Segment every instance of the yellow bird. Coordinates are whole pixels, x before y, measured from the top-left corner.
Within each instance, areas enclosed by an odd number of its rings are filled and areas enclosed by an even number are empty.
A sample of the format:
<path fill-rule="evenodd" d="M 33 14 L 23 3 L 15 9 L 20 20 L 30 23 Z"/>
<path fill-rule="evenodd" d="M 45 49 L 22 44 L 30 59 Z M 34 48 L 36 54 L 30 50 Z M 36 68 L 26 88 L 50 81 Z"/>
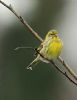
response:
<path fill-rule="evenodd" d="M 29 69 L 32 70 L 32 65 L 37 63 L 38 61 L 43 61 L 43 62 L 50 63 L 47 60 L 43 58 L 44 57 L 50 60 L 54 60 L 58 58 L 61 52 L 63 46 L 63 43 L 62 40 L 59 38 L 58 33 L 56 30 L 50 30 L 47 34 L 43 42 L 41 43 L 41 45 L 38 47 L 38 49 L 37 49 L 39 51 L 40 54 L 37 54 L 37 57 L 27 67 L 27 69 Z M 43 57 L 41 55 L 43 55 Z M 42 54 L 40 55 L 40 54 Z"/>

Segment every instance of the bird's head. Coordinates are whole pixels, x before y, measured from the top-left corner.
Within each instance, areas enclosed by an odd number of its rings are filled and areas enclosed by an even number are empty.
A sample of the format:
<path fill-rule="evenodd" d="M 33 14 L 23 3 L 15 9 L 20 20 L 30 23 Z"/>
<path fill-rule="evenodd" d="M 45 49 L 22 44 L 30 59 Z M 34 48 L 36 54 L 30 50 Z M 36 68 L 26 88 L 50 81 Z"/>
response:
<path fill-rule="evenodd" d="M 46 38 L 47 40 L 48 38 L 57 36 L 58 32 L 59 31 L 53 30 L 51 30 L 47 33 Z"/>

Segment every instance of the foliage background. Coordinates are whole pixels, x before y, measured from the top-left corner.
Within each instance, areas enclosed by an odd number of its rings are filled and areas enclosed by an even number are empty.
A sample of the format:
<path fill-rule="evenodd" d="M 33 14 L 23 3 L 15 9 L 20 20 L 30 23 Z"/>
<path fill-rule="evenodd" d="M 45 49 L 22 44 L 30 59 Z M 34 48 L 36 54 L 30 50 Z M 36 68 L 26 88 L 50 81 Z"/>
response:
<path fill-rule="evenodd" d="M 18 46 L 27 46 L 38 47 L 40 43 L 29 31 L 26 27 L 26 30 L 24 27 L 18 20 L 8 9 L 4 7 L 0 4 L 0 100 L 49 100 L 73 100 L 77 100 L 77 94 L 76 96 L 77 91 L 77 87 L 75 86 L 71 83 L 64 77 L 58 72 L 54 69 L 54 67 L 44 63 L 40 63 L 32 70 L 34 71 L 25 70 L 24 67 L 25 67 L 33 60 L 33 56 L 34 52 L 30 50 L 23 49 L 15 52 L 14 49 Z M 5 0 L 4 2 L 8 3 L 7 4 L 11 3 L 14 7 L 16 11 L 22 15 L 28 22 L 36 32 L 38 32 L 43 38 L 50 29 L 56 29 L 60 32 L 59 34 L 62 39 L 64 43 L 64 47 L 61 55 L 73 69 L 77 72 L 77 67 L 76 69 L 77 63 L 77 52 L 76 54 L 77 48 L 76 44 L 77 42 L 77 38 L 76 40 L 77 34 L 77 0 L 24 0 L 13 0 L 15 1 L 9 0 Z"/>

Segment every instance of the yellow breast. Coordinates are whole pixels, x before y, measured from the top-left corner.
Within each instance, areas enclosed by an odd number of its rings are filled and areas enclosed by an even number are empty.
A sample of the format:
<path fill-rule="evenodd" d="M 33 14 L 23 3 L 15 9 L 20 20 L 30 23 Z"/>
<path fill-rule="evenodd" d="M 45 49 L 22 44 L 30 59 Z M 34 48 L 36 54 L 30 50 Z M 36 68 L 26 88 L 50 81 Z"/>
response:
<path fill-rule="evenodd" d="M 55 59 L 60 55 L 62 48 L 63 44 L 61 40 L 57 37 L 54 37 L 50 42 L 48 45 L 48 48 L 46 52 L 46 55 L 48 59 Z"/>

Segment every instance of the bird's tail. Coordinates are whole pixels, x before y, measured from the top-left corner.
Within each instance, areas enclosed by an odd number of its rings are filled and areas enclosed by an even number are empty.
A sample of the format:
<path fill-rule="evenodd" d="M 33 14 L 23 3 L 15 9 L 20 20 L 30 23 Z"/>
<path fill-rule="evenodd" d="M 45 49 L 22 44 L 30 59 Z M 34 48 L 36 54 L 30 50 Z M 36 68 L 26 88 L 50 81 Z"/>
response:
<path fill-rule="evenodd" d="M 25 68 L 32 70 L 32 65 L 36 65 L 39 61 L 39 60 L 40 59 L 36 58 Z"/>

